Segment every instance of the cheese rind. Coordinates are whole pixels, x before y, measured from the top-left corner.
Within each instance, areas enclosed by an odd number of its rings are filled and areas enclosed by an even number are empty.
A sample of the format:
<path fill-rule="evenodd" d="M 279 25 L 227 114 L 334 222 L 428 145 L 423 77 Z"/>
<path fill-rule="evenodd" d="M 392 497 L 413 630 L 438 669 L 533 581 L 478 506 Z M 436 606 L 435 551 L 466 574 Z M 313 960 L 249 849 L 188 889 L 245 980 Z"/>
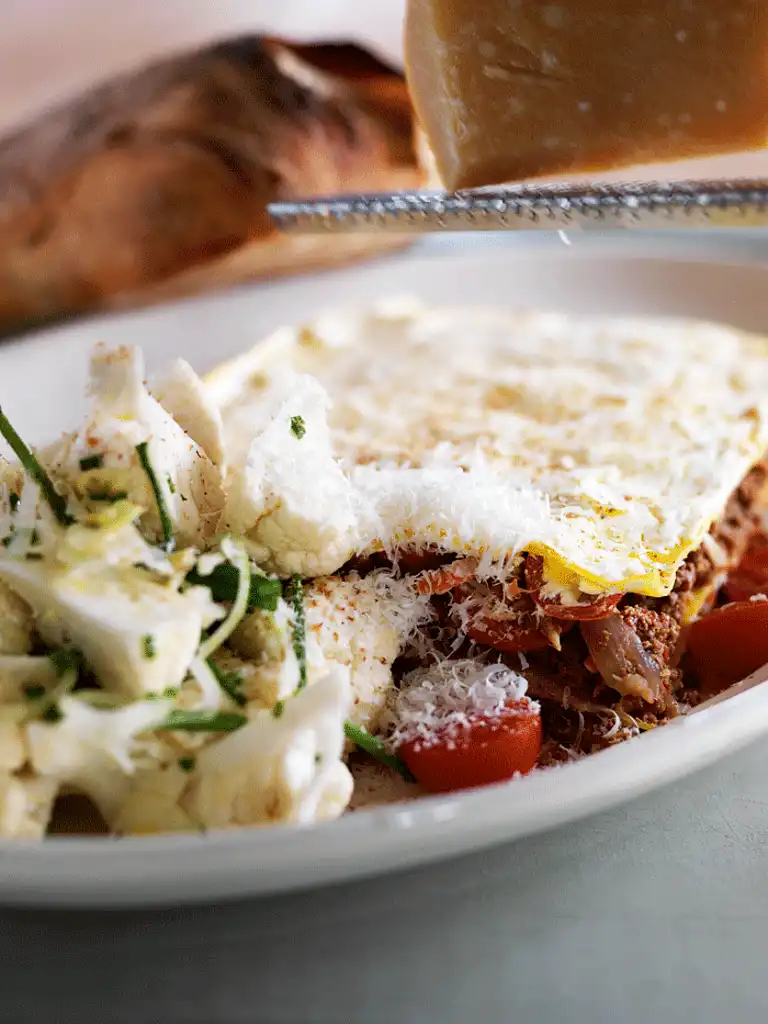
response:
<path fill-rule="evenodd" d="M 432 148 L 441 178 L 448 189 L 477 187 L 490 184 L 764 148 L 768 134 L 768 7 L 760 0 L 551 0 L 408 0 L 405 37 L 407 75 L 417 115 Z"/>

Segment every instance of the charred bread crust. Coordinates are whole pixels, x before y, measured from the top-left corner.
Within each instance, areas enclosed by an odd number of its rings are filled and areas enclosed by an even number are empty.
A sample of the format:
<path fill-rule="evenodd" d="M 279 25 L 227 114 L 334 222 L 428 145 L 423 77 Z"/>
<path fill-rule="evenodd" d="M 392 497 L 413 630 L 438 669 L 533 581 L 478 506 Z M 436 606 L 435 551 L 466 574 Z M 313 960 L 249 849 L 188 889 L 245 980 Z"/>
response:
<path fill-rule="evenodd" d="M 412 112 L 403 78 L 348 47 L 321 47 L 321 67 L 311 64 L 312 47 L 296 47 L 272 38 L 251 35 L 165 59 L 114 79 L 50 111 L 0 141 L 0 326 L 152 299 L 263 276 L 294 272 L 396 247 L 397 238 L 316 239 L 280 237 L 265 212 L 268 202 L 299 195 L 411 187 L 421 181 L 414 149 Z"/>

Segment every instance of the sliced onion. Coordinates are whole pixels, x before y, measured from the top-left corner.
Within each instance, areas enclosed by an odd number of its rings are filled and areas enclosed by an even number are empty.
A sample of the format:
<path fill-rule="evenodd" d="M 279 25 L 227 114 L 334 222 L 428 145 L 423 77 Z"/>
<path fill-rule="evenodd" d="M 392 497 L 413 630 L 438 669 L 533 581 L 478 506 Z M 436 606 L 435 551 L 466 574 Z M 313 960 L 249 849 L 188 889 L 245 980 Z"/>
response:
<path fill-rule="evenodd" d="M 579 626 L 596 667 L 604 682 L 623 696 L 636 696 L 649 703 L 666 703 L 667 697 L 658 663 L 645 649 L 635 630 L 626 623 L 620 614 L 615 613 L 605 618 L 595 621 L 582 621 Z"/>

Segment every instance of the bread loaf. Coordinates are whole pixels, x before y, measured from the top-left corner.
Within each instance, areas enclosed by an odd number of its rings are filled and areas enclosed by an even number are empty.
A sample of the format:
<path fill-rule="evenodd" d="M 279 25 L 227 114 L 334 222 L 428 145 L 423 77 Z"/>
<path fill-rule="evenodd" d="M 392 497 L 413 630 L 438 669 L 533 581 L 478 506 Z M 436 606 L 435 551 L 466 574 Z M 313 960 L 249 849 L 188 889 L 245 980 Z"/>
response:
<path fill-rule="evenodd" d="M 111 81 L 43 116 L 0 141 L 0 327 L 8 328 L 20 321 L 150 301 L 267 275 L 284 274 L 368 255 L 404 244 L 398 237 L 282 237 L 274 230 L 265 208 L 270 201 L 311 194 L 413 187 L 421 182 L 413 142 L 411 110 L 404 79 L 354 47 L 298 47 L 270 38 L 248 36 L 168 59 Z"/>

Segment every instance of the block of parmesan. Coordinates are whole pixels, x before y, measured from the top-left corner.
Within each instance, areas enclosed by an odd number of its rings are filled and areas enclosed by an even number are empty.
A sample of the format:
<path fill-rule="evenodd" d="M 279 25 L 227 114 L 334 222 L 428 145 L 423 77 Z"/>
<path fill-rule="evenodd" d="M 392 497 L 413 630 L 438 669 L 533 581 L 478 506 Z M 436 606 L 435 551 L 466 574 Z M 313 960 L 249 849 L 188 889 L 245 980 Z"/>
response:
<path fill-rule="evenodd" d="M 538 177 L 601 171 L 643 163 L 661 162 L 763 148 L 768 134 L 768 3 L 761 0 L 460 0 L 409 0 L 405 38 L 407 73 L 416 111 L 433 151 L 441 180 L 451 190 Z"/>

